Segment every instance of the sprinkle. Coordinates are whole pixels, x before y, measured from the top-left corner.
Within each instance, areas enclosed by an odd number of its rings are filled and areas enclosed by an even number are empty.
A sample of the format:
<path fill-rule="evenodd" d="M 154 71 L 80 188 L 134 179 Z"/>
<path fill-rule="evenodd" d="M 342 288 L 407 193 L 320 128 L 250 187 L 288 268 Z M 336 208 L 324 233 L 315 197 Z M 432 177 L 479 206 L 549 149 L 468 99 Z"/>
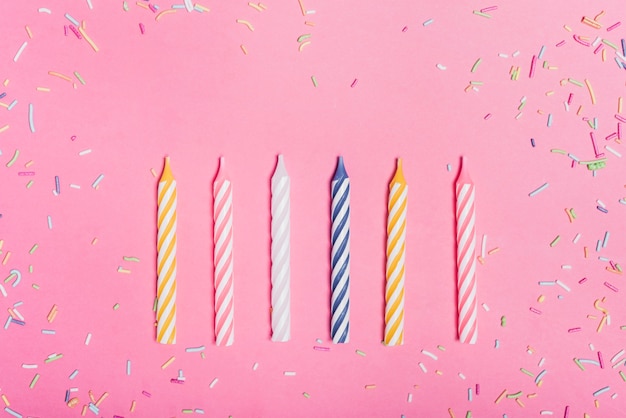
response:
<path fill-rule="evenodd" d="M 436 360 L 438 359 L 436 355 L 430 352 L 423 349 L 422 348 L 421 353 L 422 353 L 427 356 L 432 358 L 432 359 Z"/>
<path fill-rule="evenodd" d="M 610 283 L 606 281 L 605 280 L 604 284 L 606 287 L 615 292 L 617 292 L 619 291 L 617 287 L 616 287 Z"/>
<path fill-rule="evenodd" d="M 253 371 L 256 371 L 257 370 L 259 365 L 258 362 L 255 362 L 252 367 Z"/>
<path fill-rule="evenodd" d="M 49 363 L 57 360 L 63 357 L 63 355 L 61 354 L 53 354 L 48 357 L 48 358 L 44 360 L 45 363 Z"/>
<path fill-rule="evenodd" d="M 318 85 L 317 81 L 315 76 L 311 76 L 312 84 L 313 82 L 314 87 L 317 87 Z"/>
<path fill-rule="evenodd" d="M 433 23 L 434 21 L 435 20 L 431 18 L 427 20 L 422 23 L 423 26 L 425 27 Z"/>
<path fill-rule="evenodd" d="M 92 335 L 91 333 L 88 333 L 85 340 L 85 345 L 89 345 Z"/>
<path fill-rule="evenodd" d="M 92 184 L 92 188 L 97 189 L 99 184 L 103 179 L 104 178 L 104 174 L 100 174 L 94 181 Z"/>
<path fill-rule="evenodd" d="M 17 418 L 23 418 L 23 416 L 19 413 L 13 410 L 7 406 L 4 408 L 5 412 L 6 412 L 13 416 Z"/>
<path fill-rule="evenodd" d="M 610 390 L 610 386 L 606 386 L 606 387 L 600 389 L 594 392 L 593 395 L 595 397 Z"/>
<path fill-rule="evenodd" d="M 418 362 L 418 364 L 420 368 L 423 372 L 423 373 L 427 373 L 427 369 L 423 363 L 422 362 Z"/>
<path fill-rule="evenodd" d="M 76 369 L 69 375 L 69 379 L 72 380 L 78 375 L 79 371 L 80 370 Z"/>
<path fill-rule="evenodd" d="M 355 78 L 351 84 L 350 87 L 353 88 L 357 85 L 358 81 L 359 80 Z"/>
<path fill-rule="evenodd" d="M 487 18 L 491 18 L 491 15 L 482 12 L 478 10 L 473 10 L 473 14 Z"/>
<path fill-rule="evenodd" d="M 10 125 L 7 124 L 1 127 L 0 128 L 0 133 L 5 131 L 9 129 Z"/>
<path fill-rule="evenodd" d="M 98 53 L 99 49 L 92 39 L 88 36 L 82 27 L 79 27 L 78 29 L 80 33 L 96 53 L 97 51 Z"/>
<path fill-rule="evenodd" d="M 240 48 L 245 55 L 249 54 L 248 53 L 246 47 L 242 44 L 241 43 Z"/>
<path fill-rule="evenodd" d="M 376 387 L 376 385 L 374 384 L 367 384 L 369 385 L 365 385 L 365 389 L 375 389 Z"/>
<path fill-rule="evenodd" d="M 163 370 L 173 363 L 175 359 L 175 356 L 171 356 L 166 362 L 161 365 L 161 369 Z"/>
<path fill-rule="evenodd" d="M 487 312 L 489 312 L 489 310 L 490 310 L 488 305 L 485 303 L 482 304 L 483 309 Z"/>
<path fill-rule="evenodd" d="M 549 185 L 548 183 L 544 183 L 543 185 L 533 191 L 529 193 L 529 196 L 532 197 L 536 195 L 547 188 Z"/>
<path fill-rule="evenodd" d="M 625 352 L 624 348 L 614 355 L 611 359 L 611 363 L 614 363 L 619 360 L 619 359 Z"/>
<path fill-rule="evenodd" d="M 184 350 L 187 352 L 199 352 L 205 350 L 206 348 L 203 344 L 202 346 L 196 347 L 189 347 Z"/>
<path fill-rule="evenodd" d="M 551 247 L 557 246 L 556 245 L 560 240 L 561 239 L 560 235 L 557 235 L 552 241 L 550 244 L 550 248 Z"/>
<path fill-rule="evenodd" d="M 540 315 L 543 313 L 539 310 L 533 307 L 530 307 L 529 310 L 534 313 Z"/>
<path fill-rule="evenodd" d="M 543 377 L 547 372 L 546 370 L 542 370 L 536 377 L 535 380 L 535 382 L 538 386 Z"/>
<path fill-rule="evenodd" d="M 14 62 L 17 62 L 20 56 L 24 50 L 28 43 L 26 42 L 28 41 L 24 41 L 24 42 L 20 47 L 16 53 L 13 59 Z"/>
<path fill-rule="evenodd" d="M 501 393 L 496 399 L 494 402 L 496 404 L 497 404 L 504 398 L 507 393 L 506 389 L 501 392 Z"/>
<path fill-rule="evenodd" d="M 520 371 L 525 374 L 531 377 L 534 377 L 534 374 L 526 369 L 522 368 L 520 368 Z"/>
<path fill-rule="evenodd" d="M 365 357 L 366 355 L 366 353 L 362 351 L 357 349 L 356 351 L 355 349 L 355 353 L 361 356 Z"/>
<path fill-rule="evenodd" d="M 212 389 L 218 382 L 218 378 L 214 378 L 208 387 Z"/>
<path fill-rule="evenodd" d="M 52 229 L 52 219 L 50 215 L 48 215 L 47 218 L 48 227 L 51 231 Z"/>
<path fill-rule="evenodd" d="M 42 334 L 47 335 L 55 335 L 56 333 L 56 331 L 54 330 L 42 329 L 41 332 Z"/>
<path fill-rule="evenodd" d="M 547 127 L 551 127 L 552 125 L 552 123 L 553 117 L 551 113 L 549 115 L 548 113 L 547 126 Z"/>
<path fill-rule="evenodd" d="M 19 156 L 20 152 L 16 149 L 12 158 L 6 163 L 6 167 L 8 168 L 12 166 L 17 160 Z"/>
<path fill-rule="evenodd" d="M 33 110 L 33 105 L 31 102 L 29 105 L 29 114 L 28 116 L 29 120 L 29 124 L 30 130 L 33 134 L 35 131 L 34 121 Z"/>
<path fill-rule="evenodd" d="M 250 31 L 254 31 L 254 28 L 250 22 L 246 20 L 240 19 L 236 19 L 236 21 L 237 23 L 245 25 Z"/>

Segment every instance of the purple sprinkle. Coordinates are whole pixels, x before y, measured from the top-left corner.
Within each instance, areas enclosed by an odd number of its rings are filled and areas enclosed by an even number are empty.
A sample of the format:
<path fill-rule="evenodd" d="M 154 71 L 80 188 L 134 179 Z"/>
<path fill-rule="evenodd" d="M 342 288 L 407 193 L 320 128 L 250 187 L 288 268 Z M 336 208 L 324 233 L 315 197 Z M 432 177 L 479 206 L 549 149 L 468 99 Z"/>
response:
<path fill-rule="evenodd" d="M 584 283 L 588 280 L 586 279 L 588 278 L 584 277 L 577 283 L 582 284 Z"/>
<path fill-rule="evenodd" d="M 329 347 L 315 346 L 313 348 L 314 350 L 323 351 L 329 351 L 330 349 Z"/>
<path fill-rule="evenodd" d="M 21 171 L 17 173 L 19 174 L 17 175 L 22 176 L 34 176 L 35 174 L 35 172 L 33 171 Z"/>
<path fill-rule="evenodd" d="M 174 378 L 170 379 L 171 384 L 172 383 L 183 384 L 186 382 L 184 380 L 180 380 L 175 378 Z"/>
<path fill-rule="evenodd" d="M 600 368 L 602 369 L 604 368 L 603 357 L 601 352 L 599 350 L 598 353 L 598 359 L 600 364 Z"/>
<path fill-rule="evenodd" d="M 529 310 L 534 313 L 540 315 L 543 313 L 539 310 L 533 307 L 530 307 Z"/>
<path fill-rule="evenodd" d="M 357 85 L 358 81 L 359 80 L 355 78 L 350 87 L 353 88 Z"/>
<path fill-rule="evenodd" d="M 149 398 L 152 396 L 150 393 L 144 390 L 143 389 L 142 394 L 145 396 Z"/>
<path fill-rule="evenodd" d="M 480 395 L 480 384 L 477 383 L 475 386 L 475 391 L 476 395 Z"/>
<path fill-rule="evenodd" d="M 581 327 L 574 327 L 576 328 L 572 328 L 568 329 L 568 333 L 578 332 L 581 331 Z"/>
<path fill-rule="evenodd" d="M 617 292 L 619 291 L 617 287 L 616 287 L 610 283 L 605 281 L 604 284 L 607 287 L 615 292 Z"/>
<path fill-rule="evenodd" d="M 608 213 L 608 210 L 607 209 L 600 206 L 597 206 L 597 209 L 602 212 L 604 213 Z"/>
<path fill-rule="evenodd" d="M 24 326 L 25 324 L 25 322 L 14 318 L 11 318 L 11 322 L 16 324 L 19 325 Z"/>
<path fill-rule="evenodd" d="M 566 406 L 565 409 L 564 414 L 564 418 L 568 418 L 569 416 L 569 406 Z"/>

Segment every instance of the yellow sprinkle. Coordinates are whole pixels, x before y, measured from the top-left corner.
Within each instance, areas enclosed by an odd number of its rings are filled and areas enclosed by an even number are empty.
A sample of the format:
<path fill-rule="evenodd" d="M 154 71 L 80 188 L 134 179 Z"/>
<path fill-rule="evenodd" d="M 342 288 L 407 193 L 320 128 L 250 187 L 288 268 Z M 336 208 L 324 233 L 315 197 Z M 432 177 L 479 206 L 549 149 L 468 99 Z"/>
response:
<path fill-rule="evenodd" d="M 622 111 L 622 105 L 623 101 L 621 95 L 618 99 L 617 113 L 621 113 Z"/>
<path fill-rule="evenodd" d="M 299 5 L 301 10 L 301 12 L 303 16 L 306 16 L 306 10 L 303 4 L 302 0 L 298 0 Z"/>
<path fill-rule="evenodd" d="M 130 412 L 134 412 L 136 406 L 136 402 L 134 399 L 131 403 L 130 410 Z"/>
<path fill-rule="evenodd" d="M 131 270 L 126 269 L 120 266 L 119 266 L 117 270 L 118 273 L 130 274 L 131 272 Z"/>
<path fill-rule="evenodd" d="M 555 92 L 551 90 L 552 91 L 548 91 L 544 94 L 547 96 L 552 96 Z"/>
<path fill-rule="evenodd" d="M 564 29 L 569 32 L 570 32 L 572 31 L 570 27 L 568 25 L 564 25 Z"/>
<path fill-rule="evenodd" d="M 172 363 L 175 361 L 175 357 L 173 356 L 165 362 L 161 367 L 161 369 L 165 369 L 166 368 Z"/>
<path fill-rule="evenodd" d="M 588 248 L 586 247 L 584 247 L 584 258 L 588 258 Z"/>
<path fill-rule="evenodd" d="M 12 158 L 7 162 L 6 167 L 8 168 L 12 166 L 16 161 L 19 156 L 19 150 L 16 149 Z"/>
<path fill-rule="evenodd" d="M 440 375 L 440 376 L 443 375 L 443 374 L 444 373 L 439 370 L 435 370 L 435 374 Z"/>
<path fill-rule="evenodd" d="M 247 55 L 248 53 L 246 47 L 242 44 L 241 43 L 240 47 L 244 54 Z"/>
<path fill-rule="evenodd" d="M 236 22 L 244 25 L 247 26 L 250 31 L 254 31 L 254 28 L 250 22 L 246 20 L 240 19 L 236 19 Z"/>
<path fill-rule="evenodd" d="M 530 393 L 532 394 L 528 394 L 527 397 L 527 398 L 531 399 L 537 397 L 537 394 L 535 393 Z"/>
<path fill-rule="evenodd" d="M 576 115 L 579 116 L 580 116 L 581 113 L 583 109 L 583 107 L 584 106 L 580 105 L 577 111 Z"/>
<path fill-rule="evenodd" d="M 452 409 L 450 408 L 448 408 L 448 412 L 450 416 L 450 418 L 456 418 L 454 413 Z"/>
<path fill-rule="evenodd" d="M 176 9 L 167 9 L 157 14 L 155 18 L 156 21 L 159 21 L 161 17 L 162 16 L 166 14 L 171 14 L 176 12 Z"/>
<path fill-rule="evenodd" d="M 83 405 L 82 411 L 81 412 L 81 416 L 85 416 L 87 411 L 88 407 L 87 405 Z"/>
<path fill-rule="evenodd" d="M 36 90 L 38 91 L 45 92 L 49 92 L 51 91 L 50 88 L 44 87 L 37 87 Z"/>
<path fill-rule="evenodd" d="M 584 81 L 587 87 L 588 91 L 590 95 L 592 104 L 596 105 L 596 100 L 594 92 L 589 80 L 585 79 Z"/>
<path fill-rule="evenodd" d="M 302 52 L 303 48 L 308 45 L 311 44 L 311 41 L 307 41 L 303 42 L 299 45 L 298 50 L 300 52 Z"/>
<path fill-rule="evenodd" d="M 9 79 L 5 79 L 3 83 L 3 84 L 5 87 L 8 86 L 9 83 Z"/>
<path fill-rule="evenodd" d="M 27 168 L 31 166 L 34 162 L 31 160 L 29 160 L 24 166 Z"/>
<path fill-rule="evenodd" d="M 5 394 L 2 394 L 0 397 L 1 397 L 6 406 L 10 406 L 10 403 L 8 399 Z"/>
<path fill-rule="evenodd" d="M 540 295 L 537 300 L 539 303 L 543 303 L 545 299 L 545 296 L 544 295 Z"/>
<path fill-rule="evenodd" d="M 606 57 L 607 57 L 606 53 L 606 49 L 603 49 L 602 52 L 602 61 L 605 62 L 606 62 Z"/>
<path fill-rule="evenodd" d="M 521 407 L 525 407 L 525 406 L 522 402 L 520 398 L 516 398 L 515 400 L 517 404 Z"/>
<path fill-rule="evenodd" d="M 27 24 L 25 27 L 25 29 L 29 38 L 31 39 L 33 38 L 31 30 Z"/>
<path fill-rule="evenodd" d="M 31 381 L 31 382 L 29 386 L 30 389 L 32 389 L 34 388 L 36 384 L 39 379 L 40 376 L 37 372 Z"/>
<path fill-rule="evenodd" d="M 79 27 L 78 29 L 81 34 L 85 40 L 92 48 L 96 53 L 97 51 L 98 53 L 99 49 L 92 39 L 87 35 L 83 27 Z"/>
<path fill-rule="evenodd" d="M 95 403 L 96 406 L 99 406 L 109 395 L 109 393 L 108 392 L 104 392 L 100 397 Z"/>
<path fill-rule="evenodd" d="M 26 185 L 26 189 L 27 187 L 28 189 L 34 184 L 34 180 L 30 180 Z"/>
<path fill-rule="evenodd" d="M 6 131 L 8 128 L 9 130 L 10 125 L 7 124 L 1 127 L 0 128 L 0 133 Z"/>
<path fill-rule="evenodd" d="M 5 255 L 5 256 L 2 262 L 2 265 L 6 265 L 11 255 L 11 253 L 9 250 Z"/>
<path fill-rule="evenodd" d="M 153 176 L 153 177 L 157 177 L 157 174 L 155 170 L 153 169 L 155 168 L 151 168 L 150 171 Z"/>

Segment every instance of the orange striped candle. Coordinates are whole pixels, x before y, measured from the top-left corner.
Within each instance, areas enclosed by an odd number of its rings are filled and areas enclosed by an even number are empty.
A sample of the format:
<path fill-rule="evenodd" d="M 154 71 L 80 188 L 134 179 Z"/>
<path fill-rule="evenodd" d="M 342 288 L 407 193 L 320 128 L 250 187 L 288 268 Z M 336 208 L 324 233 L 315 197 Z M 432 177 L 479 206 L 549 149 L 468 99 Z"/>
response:
<path fill-rule="evenodd" d="M 405 261 L 406 222 L 407 204 L 407 195 L 408 189 L 402 168 L 402 160 L 398 159 L 396 172 L 389 185 L 389 197 L 388 204 L 386 265 L 385 314 L 384 344 L 389 346 L 402 345 L 404 338 L 404 325 Z"/>
<path fill-rule="evenodd" d="M 169 157 L 165 157 L 164 168 L 158 186 L 157 253 L 157 341 L 162 344 L 176 344 L 176 229 L 177 219 L 176 208 L 177 202 L 176 181 L 172 174 L 169 162 Z"/>

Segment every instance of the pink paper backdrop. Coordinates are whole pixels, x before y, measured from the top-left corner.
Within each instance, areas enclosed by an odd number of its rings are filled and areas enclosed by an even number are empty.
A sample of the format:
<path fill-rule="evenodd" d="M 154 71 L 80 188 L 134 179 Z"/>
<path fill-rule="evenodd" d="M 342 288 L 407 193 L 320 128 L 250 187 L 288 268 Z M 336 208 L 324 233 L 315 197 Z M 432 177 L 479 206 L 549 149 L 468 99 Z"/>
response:
<path fill-rule="evenodd" d="M 1 3 L 0 12 L 0 120 L 0 280 L 16 268 L 23 276 L 17 287 L 2 280 L 7 296 L 0 296 L 0 310 L 17 309 L 26 323 L 0 328 L 0 414 L 43 417 L 80 416 L 84 404 L 108 391 L 97 416 L 179 417 L 190 411 L 218 417 L 317 416 L 462 417 L 530 417 L 542 415 L 618 417 L 626 408 L 624 357 L 611 359 L 624 348 L 624 279 L 615 263 L 625 262 L 626 230 L 624 147 L 616 137 L 618 102 L 625 93 L 620 40 L 626 37 L 622 1 L 552 1 L 503 2 L 382 2 L 303 0 L 304 16 L 297 0 L 264 2 L 264 12 L 241 1 L 202 1 L 208 12 L 169 11 L 170 3 L 51 0 Z M 461 345 L 456 339 L 453 186 L 461 155 L 466 156 L 476 187 L 478 245 L 486 235 L 485 264 L 478 264 L 479 338 L 477 345 Z M 269 181 L 278 152 L 284 154 L 292 182 L 292 342 L 270 342 Z M 153 302 L 156 291 L 156 185 L 165 155 L 170 155 L 178 186 L 178 344 L 166 347 L 155 342 Z M 333 346 L 329 333 L 329 185 L 339 153 L 344 156 L 352 184 L 351 343 Z M 234 186 L 236 345 L 217 348 L 213 339 L 212 186 L 220 155 L 224 155 Z M 399 348 L 382 346 L 386 195 L 397 157 L 403 157 L 409 193 L 407 241 L 405 344 Z M 590 131 L 606 158 L 606 167 L 593 172 L 572 160 L 595 160 Z M 72 33 L 66 13 L 81 22 L 98 51 Z M 72 410 L 64 402 L 69 388 L 80 403 Z M 54 304 L 59 312 L 51 324 L 45 319 Z M 585 17 L 599 21 L 600 29 L 581 22 Z M 529 77 L 532 57 L 540 55 L 533 76 Z M 531 198 L 528 194 L 546 182 L 549 187 Z M 184 349 L 204 345 L 204 356 Z M 171 383 L 181 369 L 186 383 Z M 565 210 L 571 207 L 577 216 L 571 223 Z M 63 357 L 46 364 L 47 356 L 57 353 Z M 595 91 L 594 105 L 584 80 Z M 56 175 L 61 193 L 54 195 Z M 97 189 L 91 184 L 103 173 Z"/>

